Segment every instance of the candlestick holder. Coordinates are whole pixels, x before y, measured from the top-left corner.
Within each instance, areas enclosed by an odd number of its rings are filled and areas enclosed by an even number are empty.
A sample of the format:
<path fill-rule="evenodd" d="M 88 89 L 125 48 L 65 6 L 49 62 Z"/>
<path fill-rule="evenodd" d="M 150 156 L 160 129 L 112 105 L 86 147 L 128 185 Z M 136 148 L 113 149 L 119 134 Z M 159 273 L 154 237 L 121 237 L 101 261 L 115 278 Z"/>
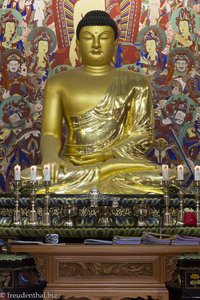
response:
<path fill-rule="evenodd" d="M 120 197 L 114 197 L 110 198 L 112 199 L 112 207 L 113 209 L 118 208 L 119 208 L 120 204 L 119 206 L 120 201 Z"/>
<path fill-rule="evenodd" d="M 51 185 L 51 181 L 44 180 L 43 184 L 44 184 L 45 191 L 44 202 L 44 210 L 42 218 L 42 225 L 45 226 L 51 226 L 51 217 L 49 211 L 50 196 L 49 189 Z"/>
<path fill-rule="evenodd" d="M 65 217 L 64 224 L 64 226 L 71 227 L 75 226 L 74 225 L 74 217 L 76 217 L 78 213 L 78 209 L 77 205 L 73 204 L 69 204 L 65 205 L 65 206 L 63 210 L 63 213 Z"/>
<path fill-rule="evenodd" d="M 15 207 L 13 216 L 13 220 L 12 225 L 15 226 L 21 226 L 22 224 L 21 216 L 19 208 L 19 201 L 21 193 L 20 194 L 20 190 L 21 184 L 22 186 L 21 180 L 15 180 L 13 181 L 14 191 L 15 203 Z"/>
<path fill-rule="evenodd" d="M 101 196 L 99 190 L 95 188 L 94 188 L 90 190 L 88 194 L 90 202 L 90 207 L 93 208 L 98 208 L 98 205 L 99 199 Z"/>
<path fill-rule="evenodd" d="M 184 194 L 184 190 L 183 190 L 185 182 L 183 178 L 183 180 L 179 179 L 176 180 L 177 185 L 179 188 L 178 196 L 179 200 L 179 210 L 177 220 L 177 225 L 179 226 L 183 226 L 184 222 L 183 221 L 183 213 L 184 215 L 183 208 Z"/>
<path fill-rule="evenodd" d="M 36 192 L 36 188 L 38 184 L 38 182 L 34 180 L 31 180 L 29 183 L 29 184 L 31 191 L 30 195 L 31 199 L 31 211 L 30 209 L 29 216 L 28 225 L 33 226 L 37 225 L 38 221 L 37 223 L 37 214 L 35 208 L 35 202 Z"/>
<path fill-rule="evenodd" d="M 172 224 L 172 220 L 171 213 L 169 211 L 170 202 L 169 189 L 170 181 L 168 180 L 163 180 L 162 184 L 164 188 L 164 193 L 163 198 L 164 200 L 165 210 L 163 218 L 164 218 L 163 221 L 163 225 L 166 226 L 171 226 Z"/>
<path fill-rule="evenodd" d="M 149 211 L 148 213 L 148 206 L 141 203 L 140 203 L 138 207 L 138 215 L 137 213 L 138 220 L 137 225 L 138 227 L 142 227 L 146 226 L 146 219 L 148 215 Z"/>
<path fill-rule="evenodd" d="M 200 180 L 194 180 L 193 182 L 195 189 L 195 194 L 196 210 L 197 226 L 199 226 L 200 224 L 200 213 L 199 208 L 200 192 Z"/>
<path fill-rule="evenodd" d="M 97 224 L 97 226 L 104 227 L 109 227 L 114 225 L 112 218 L 112 208 L 108 206 L 100 206 L 99 209 L 99 218 Z"/>
<path fill-rule="evenodd" d="M 120 207 L 119 203 L 120 201 L 120 197 L 111 197 L 112 202 L 111 211 L 112 215 L 115 216 L 113 215 L 118 215 L 119 207 Z"/>

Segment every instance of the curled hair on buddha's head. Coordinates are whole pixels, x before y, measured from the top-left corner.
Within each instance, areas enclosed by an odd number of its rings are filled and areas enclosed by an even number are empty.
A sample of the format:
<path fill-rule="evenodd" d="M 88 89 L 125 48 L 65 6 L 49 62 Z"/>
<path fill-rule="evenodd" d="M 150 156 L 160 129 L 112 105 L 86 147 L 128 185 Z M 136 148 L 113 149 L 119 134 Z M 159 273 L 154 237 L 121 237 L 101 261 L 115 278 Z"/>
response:
<path fill-rule="evenodd" d="M 76 32 L 76 36 L 79 41 L 80 32 L 83 27 L 88 26 L 109 26 L 113 29 L 115 38 L 115 41 L 118 37 L 118 30 L 117 26 L 115 22 L 110 16 L 109 14 L 104 11 L 100 10 L 92 10 L 85 14 L 85 15 L 80 21 L 78 24 Z"/>

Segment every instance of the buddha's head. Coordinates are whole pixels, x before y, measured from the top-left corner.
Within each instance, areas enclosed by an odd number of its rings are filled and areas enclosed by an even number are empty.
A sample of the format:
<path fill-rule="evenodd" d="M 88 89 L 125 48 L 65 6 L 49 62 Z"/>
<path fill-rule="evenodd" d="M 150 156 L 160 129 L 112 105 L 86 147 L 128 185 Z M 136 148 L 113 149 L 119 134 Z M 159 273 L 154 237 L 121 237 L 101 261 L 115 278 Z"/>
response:
<path fill-rule="evenodd" d="M 114 59 L 116 54 L 118 33 L 117 26 L 113 19 L 106 12 L 98 10 L 94 10 L 87 13 L 78 24 L 76 33 L 77 37 L 77 48 L 78 56 L 80 61 L 83 65 L 98 66 L 102 66 L 110 64 L 112 61 L 114 64 Z"/>

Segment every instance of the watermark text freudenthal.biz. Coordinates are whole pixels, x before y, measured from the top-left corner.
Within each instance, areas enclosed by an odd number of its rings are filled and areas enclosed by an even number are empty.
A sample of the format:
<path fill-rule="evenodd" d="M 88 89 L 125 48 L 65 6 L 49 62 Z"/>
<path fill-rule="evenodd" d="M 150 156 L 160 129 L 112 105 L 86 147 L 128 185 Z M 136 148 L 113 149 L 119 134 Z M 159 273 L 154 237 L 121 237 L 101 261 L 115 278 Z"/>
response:
<path fill-rule="evenodd" d="M 4 292 L 0 292 L 0 299 L 49 299 L 57 299 L 59 295 L 53 292 L 46 292 L 40 293 L 36 292 L 32 293 L 24 293 L 26 292 L 20 293 L 16 293 Z"/>

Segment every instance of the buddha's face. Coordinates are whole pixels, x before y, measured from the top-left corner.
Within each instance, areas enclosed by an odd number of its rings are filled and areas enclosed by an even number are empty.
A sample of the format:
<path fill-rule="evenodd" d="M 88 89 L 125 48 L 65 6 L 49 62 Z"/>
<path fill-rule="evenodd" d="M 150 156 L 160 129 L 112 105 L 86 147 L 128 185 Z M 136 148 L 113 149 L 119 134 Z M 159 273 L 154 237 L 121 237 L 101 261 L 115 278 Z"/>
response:
<path fill-rule="evenodd" d="M 79 54 L 82 58 L 83 65 L 97 66 L 101 66 L 109 64 L 112 60 L 112 58 L 116 51 L 117 43 L 114 37 L 114 33 L 113 29 L 109 26 L 86 26 L 81 29 L 80 34 L 79 41 L 77 41 L 77 46 Z"/>

